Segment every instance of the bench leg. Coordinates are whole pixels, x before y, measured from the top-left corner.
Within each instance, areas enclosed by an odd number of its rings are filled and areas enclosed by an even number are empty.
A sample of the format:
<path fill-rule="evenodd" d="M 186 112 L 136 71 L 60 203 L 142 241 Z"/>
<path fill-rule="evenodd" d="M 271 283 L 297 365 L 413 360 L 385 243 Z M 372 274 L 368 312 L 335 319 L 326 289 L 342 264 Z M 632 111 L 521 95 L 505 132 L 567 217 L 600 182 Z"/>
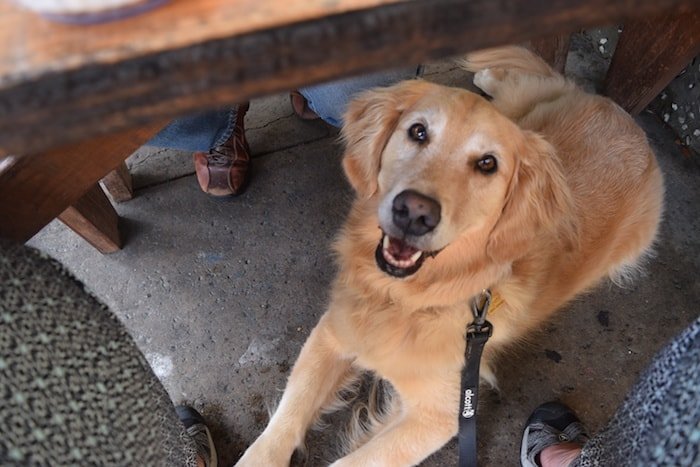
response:
<path fill-rule="evenodd" d="M 0 159 L 0 236 L 24 243 L 68 207 L 73 205 L 103 177 L 124 161 L 131 153 L 151 138 L 166 122 L 156 122 L 139 128 L 93 138 L 93 139 L 50 150 L 37 154 Z"/>
<path fill-rule="evenodd" d="M 689 11 L 674 12 L 650 18 L 632 20 L 624 24 L 604 85 L 605 93 L 631 114 L 639 113 L 661 92 L 700 51 L 700 8 L 691 6 Z"/>
<path fill-rule="evenodd" d="M 109 194 L 113 201 L 118 203 L 127 201 L 133 198 L 133 192 L 132 179 L 127 166 L 125 162 L 122 162 L 119 167 L 108 174 L 101 180 L 103 186 L 106 192 Z"/>
<path fill-rule="evenodd" d="M 534 39 L 529 42 L 529 48 L 539 55 L 557 71 L 563 75 L 565 72 L 566 60 L 569 52 L 570 34 L 561 34 L 563 35 L 550 36 L 542 38 Z"/>
<path fill-rule="evenodd" d="M 59 215 L 58 219 L 87 241 L 102 253 L 106 254 L 118 251 L 122 245 L 118 226 L 119 218 L 111 203 L 103 191 L 99 184 L 95 184 L 92 188 L 71 206 L 66 209 Z"/>

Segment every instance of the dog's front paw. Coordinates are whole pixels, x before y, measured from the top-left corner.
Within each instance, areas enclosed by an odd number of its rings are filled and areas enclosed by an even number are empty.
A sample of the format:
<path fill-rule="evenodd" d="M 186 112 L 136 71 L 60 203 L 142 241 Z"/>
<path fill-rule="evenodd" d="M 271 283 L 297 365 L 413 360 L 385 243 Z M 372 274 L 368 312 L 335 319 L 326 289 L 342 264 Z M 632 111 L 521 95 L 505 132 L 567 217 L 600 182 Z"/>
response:
<path fill-rule="evenodd" d="M 497 93 L 500 86 L 505 79 L 507 73 L 506 70 L 498 68 L 486 68 L 475 73 L 473 80 L 475 86 L 476 86 L 490 96 L 495 96 Z"/>

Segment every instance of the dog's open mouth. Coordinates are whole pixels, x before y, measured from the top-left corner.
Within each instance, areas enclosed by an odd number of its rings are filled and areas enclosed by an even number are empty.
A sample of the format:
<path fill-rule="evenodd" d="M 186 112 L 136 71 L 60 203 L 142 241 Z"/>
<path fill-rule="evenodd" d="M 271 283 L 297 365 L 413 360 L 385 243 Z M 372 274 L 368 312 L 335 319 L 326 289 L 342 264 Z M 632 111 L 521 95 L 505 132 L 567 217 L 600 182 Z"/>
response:
<path fill-rule="evenodd" d="M 375 257 L 378 265 L 381 270 L 395 277 L 401 278 L 409 276 L 415 273 L 422 265 L 426 257 L 435 255 L 435 252 L 424 252 L 412 246 L 400 239 L 384 234 L 375 251 Z"/>

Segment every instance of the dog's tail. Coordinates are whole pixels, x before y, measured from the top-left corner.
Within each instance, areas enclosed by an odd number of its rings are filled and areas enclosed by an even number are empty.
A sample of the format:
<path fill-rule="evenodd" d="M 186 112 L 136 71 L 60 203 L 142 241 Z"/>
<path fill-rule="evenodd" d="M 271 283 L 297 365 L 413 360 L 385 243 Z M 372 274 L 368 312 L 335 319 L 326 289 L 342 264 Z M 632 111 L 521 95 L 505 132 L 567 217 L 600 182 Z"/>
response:
<path fill-rule="evenodd" d="M 517 46 L 504 46 L 495 48 L 485 49 L 473 52 L 458 60 L 459 65 L 466 70 L 474 73 L 484 69 L 492 68 L 513 69 L 529 74 L 551 77 L 560 76 L 557 72 L 552 69 L 545 61 L 536 54 L 523 47 Z"/>

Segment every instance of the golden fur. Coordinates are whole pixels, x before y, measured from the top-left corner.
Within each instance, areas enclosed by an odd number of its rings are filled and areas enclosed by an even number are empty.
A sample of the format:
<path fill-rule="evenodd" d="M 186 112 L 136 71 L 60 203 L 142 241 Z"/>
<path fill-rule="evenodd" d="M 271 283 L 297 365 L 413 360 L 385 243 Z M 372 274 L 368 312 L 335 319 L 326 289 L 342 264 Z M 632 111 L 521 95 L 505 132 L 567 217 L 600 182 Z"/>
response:
<path fill-rule="evenodd" d="M 332 465 L 338 466 L 415 465 L 442 446 L 457 433 L 460 380 L 470 299 L 487 287 L 502 297 L 504 303 L 490 318 L 495 331 L 485 350 L 485 376 L 492 379 L 491 364 L 495 353 L 537 327 L 559 307 L 606 276 L 624 276 L 648 250 L 655 237 L 662 210 L 662 177 L 644 133 L 624 111 L 607 98 L 586 94 L 523 48 L 507 47 L 470 54 L 463 67 L 476 73 L 474 83 L 494 99 L 490 101 L 465 90 L 445 87 L 418 80 L 366 92 L 349 105 L 342 134 L 347 147 L 343 162 L 348 179 L 358 194 L 335 247 L 340 268 L 333 287 L 329 308 L 309 337 L 293 369 L 281 401 L 267 428 L 239 462 L 241 466 L 286 466 L 294 449 L 302 444 L 307 428 L 354 369 L 369 370 L 391 382 L 398 401 L 365 443 Z M 441 203 L 441 219 L 435 230 L 411 241 L 417 249 L 440 253 L 425 260 L 418 272 L 400 280 L 378 269 L 374 254 L 383 232 L 391 228 L 390 200 L 406 188 L 422 193 Z M 491 175 L 476 171 L 475 162 L 486 153 L 496 155 L 499 169 Z M 426 144 L 418 144 L 406 134 L 415 121 L 427 126 L 429 138 Z"/>

